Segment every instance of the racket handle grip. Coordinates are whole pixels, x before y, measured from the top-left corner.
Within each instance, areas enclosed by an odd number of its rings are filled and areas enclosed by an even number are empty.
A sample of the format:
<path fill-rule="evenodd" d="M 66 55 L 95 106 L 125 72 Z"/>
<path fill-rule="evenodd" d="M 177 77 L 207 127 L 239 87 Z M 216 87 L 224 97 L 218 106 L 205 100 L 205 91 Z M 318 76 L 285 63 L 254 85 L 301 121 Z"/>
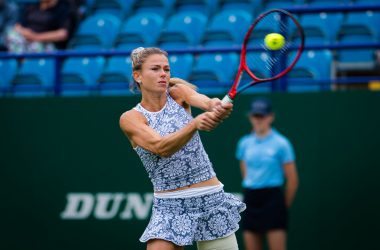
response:
<path fill-rule="evenodd" d="M 225 95 L 221 102 L 222 102 L 222 104 L 232 103 L 234 101 L 228 96 L 230 95 Z"/>

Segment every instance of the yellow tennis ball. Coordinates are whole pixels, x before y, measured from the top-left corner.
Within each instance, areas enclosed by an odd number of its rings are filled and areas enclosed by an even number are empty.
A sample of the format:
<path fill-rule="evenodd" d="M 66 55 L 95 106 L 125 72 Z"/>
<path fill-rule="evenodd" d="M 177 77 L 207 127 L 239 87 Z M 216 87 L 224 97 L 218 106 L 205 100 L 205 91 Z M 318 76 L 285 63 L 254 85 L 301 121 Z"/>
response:
<path fill-rule="evenodd" d="M 266 47 L 271 50 L 278 50 L 282 48 L 285 44 L 285 37 L 278 33 L 270 33 L 265 36 L 264 41 Z"/>

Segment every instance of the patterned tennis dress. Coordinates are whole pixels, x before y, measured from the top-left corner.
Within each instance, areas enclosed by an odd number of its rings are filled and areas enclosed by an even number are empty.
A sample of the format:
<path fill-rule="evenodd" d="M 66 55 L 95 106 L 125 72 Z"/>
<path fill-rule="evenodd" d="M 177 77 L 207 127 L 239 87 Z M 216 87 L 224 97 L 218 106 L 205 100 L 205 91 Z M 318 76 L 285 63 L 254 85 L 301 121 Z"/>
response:
<path fill-rule="evenodd" d="M 152 215 L 148 225 L 140 239 L 141 243 L 152 239 L 164 239 L 180 246 L 189 245 L 196 241 L 211 240 L 228 236 L 232 234 L 239 228 L 240 214 L 245 208 L 245 204 L 233 195 L 223 191 L 222 184 L 219 188 L 210 188 L 208 192 L 193 192 L 189 195 L 174 195 L 169 198 L 163 198 L 155 195 L 153 202 Z M 171 190 L 208 180 L 215 176 L 215 172 L 207 154 L 204 149 L 198 132 L 196 132 L 190 141 L 175 153 L 168 157 L 162 157 L 138 146 L 135 149 L 143 164 L 153 185 L 155 191 L 162 191 Z M 178 131 L 194 118 L 167 93 L 167 101 L 163 109 L 157 112 L 151 112 L 145 109 L 139 104 L 134 109 L 142 113 L 146 118 L 150 127 L 156 131 L 162 136 Z"/>

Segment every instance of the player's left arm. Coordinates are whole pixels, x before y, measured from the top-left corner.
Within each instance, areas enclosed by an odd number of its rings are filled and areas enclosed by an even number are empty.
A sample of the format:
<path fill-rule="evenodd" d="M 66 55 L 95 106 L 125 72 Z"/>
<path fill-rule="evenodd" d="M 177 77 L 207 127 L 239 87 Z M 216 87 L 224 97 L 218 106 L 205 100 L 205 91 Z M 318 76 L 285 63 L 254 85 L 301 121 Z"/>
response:
<path fill-rule="evenodd" d="M 220 119 L 224 119 L 228 117 L 232 111 L 233 106 L 231 103 L 223 104 L 220 99 L 216 98 L 210 98 L 198 92 L 188 84 L 182 84 L 178 83 L 170 86 L 170 94 L 173 98 L 178 103 L 188 110 L 190 110 L 190 107 L 196 107 L 205 111 L 210 111 L 215 113 Z M 183 79 L 183 83 L 186 83 Z"/>
<path fill-rule="evenodd" d="M 299 183 L 298 174 L 295 162 L 293 160 L 292 162 L 288 162 L 284 164 L 283 165 L 284 173 L 286 180 L 285 195 L 285 199 L 287 207 L 289 208 L 293 202 L 298 188 Z"/>
<path fill-rule="evenodd" d="M 195 107 L 201 109 L 205 111 L 212 111 L 214 107 L 221 104 L 220 100 L 217 98 L 210 98 L 204 94 L 198 93 L 195 89 L 190 86 L 186 84 L 177 83 L 170 87 L 170 93 L 173 98 L 174 99 L 179 103 L 182 105 L 184 103 L 193 107 Z"/>

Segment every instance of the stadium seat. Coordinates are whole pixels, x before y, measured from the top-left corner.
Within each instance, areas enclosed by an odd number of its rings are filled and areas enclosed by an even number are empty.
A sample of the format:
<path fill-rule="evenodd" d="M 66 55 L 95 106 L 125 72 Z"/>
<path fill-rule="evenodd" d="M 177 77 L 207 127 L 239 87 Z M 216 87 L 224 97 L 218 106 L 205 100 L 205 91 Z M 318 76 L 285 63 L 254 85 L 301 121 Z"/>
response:
<path fill-rule="evenodd" d="M 189 79 L 190 74 L 192 70 L 194 62 L 194 57 L 193 55 L 189 53 L 190 54 L 172 54 L 169 56 L 169 60 L 171 73 L 171 77 L 178 77 L 186 80 Z"/>
<path fill-rule="evenodd" d="M 357 33 L 357 29 L 362 29 L 366 30 L 365 33 L 371 33 L 371 34 L 376 40 L 380 40 L 380 31 L 379 27 L 380 23 L 380 13 L 379 11 L 373 12 L 375 11 L 368 11 L 364 12 L 357 12 L 347 13 L 345 19 L 343 23 L 344 26 L 340 29 L 345 33 Z M 347 31 L 344 30 L 347 29 Z"/>
<path fill-rule="evenodd" d="M 344 5 L 352 3 L 350 2 L 352 1 L 342 0 L 306 0 L 306 2 L 308 5 L 315 6 L 331 6 Z"/>
<path fill-rule="evenodd" d="M 194 11 L 188 12 L 182 12 L 175 14 L 169 18 L 157 42 L 159 47 L 166 49 L 180 48 L 184 48 L 193 46 L 197 46 L 200 42 L 205 30 L 207 18 L 204 14 Z"/>
<path fill-rule="evenodd" d="M 61 74 L 61 91 L 62 95 L 66 96 L 87 95 L 91 93 L 89 92 L 97 87 L 97 81 L 103 69 L 106 60 L 102 57 L 85 57 L 81 58 L 77 58 L 69 58 L 65 60 Z"/>
<path fill-rule="evenodd" d="M 112 47 L 118 31 L 120 27 L 121 23 L 120 19 L 113 15 L 105 13 L 98 13 L 87 18 L 81 23 L 76 33 L 69 43 L 69 48 L 77 50 L 91 50 L 108 49 Z"/>
<path fill-rule="evenodd" d="M 177 0 L 175 4 L 175 10 L 176 12 L 189 11 L 197 11 L 208 16 L 212 15 L 213 14 L 217 11 L 218 5 L 218 0 Z"/>
<path fill-rule="evenodd" d="M 23 61 L 20 66 L 19 70 L 12 80 L 12 90 L 14 96 L 44 96 L 52 94 L 54 86 L 54 76 L 55 64 L 54 59 L 50 59 L 40 58 L 36 59 L 32 58 L 28 58 Z"/>
<path fill-rule="evenodd" d="M 205 47 L 228 46 L 234 45 L 239 46 L 241 45 L 245 34 L 249 27 L 252 22 L 252 16 L 249 12 L 242 10 L 225 10 L 215 15 L 212 19 L 206 30 L 203 40 L 203 44 Z"/>
<path fill-rule="evenodd" d="M 146 47 L 155 45 L 157 39 L 161 31 L 163 25 L 164 19 L 160 15 L 152 13 L 148 15 L 144 13 L 139 13 L 129 18 L 123 23 L 116 39 L 114 47 L 119 50 L 119 49 L 128 50 L 132 50 L 137 47 L 141 46 Z"/>
<path fill-rule="evenodd" d="M 265 22 L 258 22 L 253 31 L 250 37 L 248 44 L 253 45 L 261 44 L 263 43 L 263 39 L 267 34 L 272 33 L 284 33 L 284 29 L 283 26 L 278 25 L 278 24 L 277 20 L 274 20 L 279 18 L 279 16 L 276 12 L 276 14 L 271 14 L 271 15 L 267 17 Z M 273 19 L 273 22 L 269 20 Z M 272 25 L 275 24 L 277 25 Z"/>
<path fill-rule="evenodd" d="M 356 44 L 366 42 L 380 42 L 380 33 L 379 29 L 380 23 L 380 13 L 378 12 L 366 11 L 368 12 L 362 12 L 348 13 L 339 31 L 338 38 L 339 43 L 344 44 Z M 345 49 L 337 51 L 338 70 L 348 70 L 352 69 L 357 70 L 370 70 L 376 68 L 376 50 L 371 48 L 362 49 Z"/>
<path fill-rule="evenodd" d="M 132 65 L 131 60 L 129 56 L 114 56 L 109 58 L 103 71 L 98 80 L 98 87 L 100 94 L 105 95 L 111 95 L 130 94 L 129 88 L 129 84 L 132 80 Z"/>
<path fill-rule="evenodd" d="M 296 1 L 292 0 L 264 0 L 263 3 L 264 6 L 263 6 L 265 10 L 277 8 L 282 8 L 291 7 L 296 4 L 297 4 Z"/>
<path fill-rule="evenodd" d="M 139 0 L 135 2 L 134 6 L 134 10 L 135 12 L 144 13 L 153 13 L 158 14 L 161 16 L 166 16 L 170 14 L 172 10 L 175 3 L 175 0 Z"/>
<path fill-rule="evenodd" d="M 344 14 L 340 13 L 330 13 L 320 12 L 322 13 L 310 14 L 303 14 L 300 19 L 301 24 L 304 30 L 306 39 L 306 45 L 329 44 L 333 44 L 336 42 L 338 31 L 343 21 Z"/>
<path fill-rule="evenodd" d="M 261 78 L 266 78 L 271 77 L 271 73 L 265 65 L 267 65 L 268 55 L 266 52 L 248 52 L 246 56 L 246 62 L 249 68 L 256 77 Z M 262 83 L 250 88 L 249 88 L 243 92 L 245 93 L 266 93 L 271 91 L 272 89 L 272 82 L 265 82 L 267 83 Z M 241 86 L 247 83 L 252 81 L 252 79 L 248 74 L 244 72 L 242 76 L 241 82 Z"/>
<path fill-rule="evenodd" d="M 219 0 L 219 3 L 221 11 L 230 10 L 242 10 L 247 11 L 253 15 L 258 14 L 262 9 L 262 1 L 260 0 Z"/>
<path fill-rule="evenodd" d="M 13 59 L 1 59 L 0 62 L 0 76 L 1 74 L 0 81 L 0 97 L 8 92 L 11 86 L 11 82 L 15 75 L 17 71 L 17 60 Z"/>
<path fill-rule="evenodd" d="M 269 57 L 267 52 L 248 52 L 246 56 L 246 62 L 248 67 L 252 72 L 253 74 L 259 78 L 267 78 L 271 77 L 271 73 L 266 65 L 268 65 L 268 61 Z M 251 78 L 248 79 L 251 80 Z"/>
<path fill-rule="evenodd" d="M 130 12 L 132 8 L 135 1 L 136 0 L 131 0 L 127 1 L 123 0 L 92 0 L 94 1 L 90 6 L 90 12 L 94 14 L 97 13 L 105 13 L 112 14 L 121 18 L 127 16 Z"/>
<path fill-rule="evenodd" d="M 359 4 L 377 4 L 380 2 L 377 0 L 356 0 L 354 1 L 356 5 Z"/>
<path fill-rule="evenodd" d="M 239 57 L 237 53 L 208 53 L 204 54 L 200 54 L 196 60 L 193 68 L 189 78 L 190 81 L 199 87 L 200 92 L 207 93 L 225 91 L 230 87 L 234 79 L 237 69 L 239 61 Z"/>
<path fill-rule="evenodd" d="M 299 60 L 292 70 L 287 74 L 288 90 L 293 92 L 306 91 L 319 91 L 325 89 L 330 89 L 330 79 L 335 77 L 335 72 L 332 52 L 329 50 L 305 50 Z M 289 55 L 288 62 L 293 61 L 295 54 L 294 52 Z"/>

